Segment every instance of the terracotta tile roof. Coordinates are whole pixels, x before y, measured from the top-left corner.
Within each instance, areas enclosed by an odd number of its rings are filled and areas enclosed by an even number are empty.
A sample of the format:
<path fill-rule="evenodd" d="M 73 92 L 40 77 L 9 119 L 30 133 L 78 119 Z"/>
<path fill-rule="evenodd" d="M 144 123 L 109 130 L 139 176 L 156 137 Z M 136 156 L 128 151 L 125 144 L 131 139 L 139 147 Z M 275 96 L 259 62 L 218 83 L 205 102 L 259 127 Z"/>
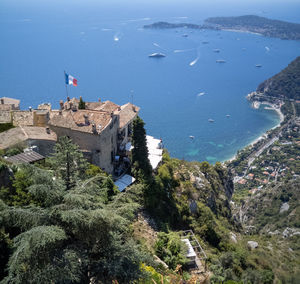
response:
<path fill-rule="evenodd" d="M 240 184 L 244 185 L 247 181 L 245 179 L 241 179 L 237 182 Z"/>
<path fill-rule="evenodd" d="M 104 102 L 99 106 L 94 109 L 95 110 L 99 110 L 104 111 L 109 113 L 113 112 L 119 108 L 120 106 L 110 101 L 106 101 Z"/>
<path fill-rule="evenodd" d="M 120 121 L 120 128 L 122 128 L 125 126 L 134 119 L 137 115 L 140 109 L 140 108 L 130 103 L 128 103 L 126 104 L 121 106 L 121 110 L 119 111 Z"/>
<path fill-rule="evenodd" d="M 86 109 L 90 110 L 94 110 L 104 104 L 102 103 L 104 102 L 86 102 L 85 105 Z"/>
<path fill-rule="evenodd" d="M 62 111 L 61 114 L 52 112 L 50 119 L 49 124 L 55 126 L 62 127 L 84 132 L 92 133 L 92 124 L 95 124 L 97 132 L 100 133 L 111 121 L 111 114 L 106 112 L 101 111 L 85 110 L 79 110 L 75 111 L 69 110 L 67 111 Z M 84 115 L 86 116 L 88 121 L 86 123 Z"/>

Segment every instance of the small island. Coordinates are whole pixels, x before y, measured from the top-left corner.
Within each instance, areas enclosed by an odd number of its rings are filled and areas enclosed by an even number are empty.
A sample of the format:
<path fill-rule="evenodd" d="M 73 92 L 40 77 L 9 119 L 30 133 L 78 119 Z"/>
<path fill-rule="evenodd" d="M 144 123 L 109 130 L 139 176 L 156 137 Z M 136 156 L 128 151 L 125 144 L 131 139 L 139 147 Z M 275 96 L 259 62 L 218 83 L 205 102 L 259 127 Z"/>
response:
<path fill-rule="evenodd" d="M 252 15 L 244 15 L 246 16 L 230 17 L 213 17 L 206 19 L 202 25 L 193 24 L 187 23 L 179 23 L 157 22 L 149 25 L 145 25 L 144 28 L 149 29 L 163 29 L 182 28 L 197 29 L 201 30 L 205 29 L 218 30 L 229 30 L 242 32 L 246 32 L 257 33 L 269 37 L 273 37 L 288 40 L 300 40 L 300 24 L 270 19 L 258 16 Z"/>

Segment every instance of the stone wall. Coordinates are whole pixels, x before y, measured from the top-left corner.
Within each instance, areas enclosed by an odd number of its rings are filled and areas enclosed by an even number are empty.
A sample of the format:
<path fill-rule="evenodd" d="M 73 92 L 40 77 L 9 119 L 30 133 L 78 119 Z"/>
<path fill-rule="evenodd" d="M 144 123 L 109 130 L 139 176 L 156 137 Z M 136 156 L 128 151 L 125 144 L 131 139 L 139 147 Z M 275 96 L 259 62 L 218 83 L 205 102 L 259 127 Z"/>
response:
<path fill-rule="evenodd" d="M 9 123 L 13 122 L 11 120 L 11 115 L 10 111 L 0 111 L 0 123 Z"/>
<path fill-rule="evenodd" d="M 27 143 L 28 147 L 34 146 L 38 146 L 37 147 L 36 151 L 40 154 L 44 156 L 48 156 L 54 152 L 54 147 L 56 143 L 55 141 L 45 140 L 37 140 L 29 139 L 31 140 L 27 140 Z"/>
<path fill-rule="evenodd" d="M 33 124 L 33 118 L 34 112 L 30 111 L 16 111 L 12 112 L 13 125 L 16 126 L 21 125 L 32 126 Z"/>
<path fill-rule="evenodd" d="M 49 117 L 49 113 L 47 111 L 43 112 L 38 111 L 34 111 L 33 120 L 33 125 L 35 126 L 46 127 L 47 123 L 48 125 Z"/>

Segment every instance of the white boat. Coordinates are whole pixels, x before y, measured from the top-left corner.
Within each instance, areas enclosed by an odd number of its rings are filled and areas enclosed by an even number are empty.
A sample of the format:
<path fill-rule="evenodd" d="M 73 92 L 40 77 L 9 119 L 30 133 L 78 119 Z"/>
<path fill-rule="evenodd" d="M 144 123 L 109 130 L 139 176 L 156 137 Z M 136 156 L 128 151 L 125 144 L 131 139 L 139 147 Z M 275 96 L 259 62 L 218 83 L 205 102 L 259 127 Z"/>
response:
<path fill-rule="evenodd" d="M 220 49 L 215 49 L 213 50 L 215 53 L 219 53 L 220 51 Z"/>
<path fill-rule="evenodd" d="M 162 53 L 153 53 L 147 56 L 150 57 L 159 58 L 166 57 L 166 55 Z"/>
<path fill-rule="evenodd" d="M 222 59 L 218 59 L 220 60 L 216 60 L 216 63 L 226 63 L 226 61 Z"/>
<path fill-rule="evenodd" d="M 261 66 L 263 65 L 259 64 L 254 65 L 258 68 L 263 67 Z"/>
<path fill-rule="evenodd" d="M 228 114 L 225 116 L 228 118 L 231 116 Z"/>
<path fill-rule="evenodd" d="M 189 137 L 190 139 L 194 139 L 195 137 L 191 135 Z"/>
<path fill-rule="evenodd" d="M 209 122 L 214 122 L 214 120 L 212 119 L 208 119 Z"/>

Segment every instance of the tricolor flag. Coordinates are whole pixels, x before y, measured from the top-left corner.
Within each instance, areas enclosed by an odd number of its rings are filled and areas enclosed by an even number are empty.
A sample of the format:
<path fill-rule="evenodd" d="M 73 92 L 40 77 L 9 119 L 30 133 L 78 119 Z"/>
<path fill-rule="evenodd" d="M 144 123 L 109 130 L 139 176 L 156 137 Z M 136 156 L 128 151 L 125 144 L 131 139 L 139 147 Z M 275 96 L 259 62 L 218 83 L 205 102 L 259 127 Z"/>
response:
<path fill-rule="evenodd" d="M 65 74 L 65 81 L 66 85 L 72 85 L 77 86 L 77 79 L 76 79 L 72 76 L 66 73 Z"/>

